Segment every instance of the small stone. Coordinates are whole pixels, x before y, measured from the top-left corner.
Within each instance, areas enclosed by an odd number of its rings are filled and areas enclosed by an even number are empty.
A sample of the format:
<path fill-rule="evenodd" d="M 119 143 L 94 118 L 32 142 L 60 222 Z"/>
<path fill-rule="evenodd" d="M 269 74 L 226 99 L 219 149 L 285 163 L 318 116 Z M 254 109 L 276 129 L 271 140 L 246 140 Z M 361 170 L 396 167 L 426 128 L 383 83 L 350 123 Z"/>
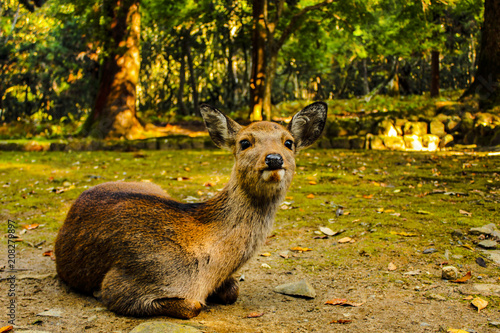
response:
<path fill-rule="evenodd" d="M 37 315 L 37 316 L 50 317 L 62 317 L 63 312 L 61 310 L 55 309 L 50 309 L 38 314 Z"/>
<path fill-rule="evenodd" d="M 454 280 L 458 279 L 459 275 L 459 272 L 457 268 L 453 266 L 446 266 L 442 268 L 442 279 L 449 280 Z"/>
<path fill-rule="evenodd" d="M 426 297 L 426 298 L 439 301 L 446 301 L 447 299 L 443 296 L 439 294 L 434 293 L 430 293 L 425 295 Z"/>
<path fill-rule="evenodd" d="M 458 229 L 456 229 L 452 231 L 451 235 L 454 237 L 458 238 L 462 238 L 464 235 L 462 231 Z"/>
<path fill-rule="evenodd" d="M 304 279 L 303 280 L 296 282 L 289 283 L 281 285 L 274 288 L 275 292 L 291 296 L 295 296 L 307 298 L 316 298 L 316 293 L 311 284 Z"/>
<path fill-rule="evenodd" d="M 480 242 L 479 241 L 478 245 L 486 249 L 495 249 L 497 246 L 498 245 L 496 241 L 490 240 L 484 240 Z"/>
<path fill-rule="evenodd" d="M 420 325 L 421 327 L 425 327 L 432 326 L 430 324 L 425 322 L 421 322 Z"/>
<path fill-rule="evenodd" d="M 431 254 L 437 252 L 438 252 L 438 250 L 434 248 L 427 248 L 429 249 L 425 249 L 423 252 L 423 254 Z"/>
<path fill-rule="evenodd" d="M 163 321 L 152 321 L 148 322 L 145 322 L 135 327 L 130 333 L 161 333 L 165 332 L 174 333 L 199 333 L 203 332 L 194 327 L 186 325 L 177 324 L 169 322 Z"/>

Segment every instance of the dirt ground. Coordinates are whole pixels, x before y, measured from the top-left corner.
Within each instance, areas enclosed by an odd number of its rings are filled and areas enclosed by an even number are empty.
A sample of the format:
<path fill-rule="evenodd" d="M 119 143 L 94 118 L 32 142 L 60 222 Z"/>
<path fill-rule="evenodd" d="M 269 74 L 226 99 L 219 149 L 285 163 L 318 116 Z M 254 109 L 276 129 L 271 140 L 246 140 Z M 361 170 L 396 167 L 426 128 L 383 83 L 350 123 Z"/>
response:
<path fill-rule="evenodd" d="M 12 179 L 0 197 L 4 208 L 0 208 L 1 227 L 9 219 L 20 221 L 17 233 L 25 224 L 54 222 L 24 234 L 25 242 L 16 248 L 16 307 L 15 332 L 128 332 L 141 323 L 148 321 L 165 321 L 190 325 L 207 332 L 445 332 L 450 328 L 482 333 L 500 331 L 491 323 L 500 322 L 500 303 L 498 295 L 474 295 L 489 301 L 488 306 L 479 313 L 462 289 L 475 283 L 500 285 L 498 266 L 487 259 L 487 269 L 478 265 L 477 237 L 452 238 L 453 230 L 459 229 L 466 235 L 469 228 L 493 222 L 498 224 L 498 156 L 440 154 L 436 155 L 351 152 L 313 151 L 301 158 L 293 187 L 289 192 L 295 202 L 278 213 L 274 231 L 264 247 L 238 274 L 245 277 L 240 283 L 240 297 L 233 306 L 208 305 L 199 316 L 190 320 L 181 320 L 164 317 L 150 318 L 127 318 L 108 311 L 94 298 L 71 291 L 56 277 L 55 262 L 43 253 L 52 249 L 57 230 L 71 203 L 85 187 L 126 175 L 121 168 L 126 165 L 129 172 L 160 161 L 155 171 L 145 171 L 151 180 L 171 190 L 185 188 L 174 196 L 204 195 L 212 189 L 203 185 L 207 180 L 222 179 L 213 187 L 222 186 L 232 162 L 226 155 L 210 153 L 195 163 L 191 155 L 181 156 L 191 168 L 192 180 L 176 181 L 187 173 L 185 165 L 173 178 L 165 178 L 160 171 L 180 161 L 163 152 L 148 153 L 144 156 L 122 153 L 82 154 L 74 156 L 61 153 L 19 155 L 4 152 L 2 175 Z M 0 260 L 1 327 L 7 325 L 9 276 L 3 239 Z M 314 299 L 299 298 L 276 293 L 275 286 L 306 279 L 317 291 Z M 472 270 L 473 277 L 463 285 L 441 279 L 442 265 L 455 265 L 462 274 Z M 317 231 L 320 225 L 346 232 L 326 238 Z M 346 215 L 335 217 L 332 200 L 345 204 Z M 357 306 L 327 305 L 328 300 L 343 298 Z M 308 247 L 313 251 L 293 252 L 291 247 Z M 355 243 L 338 242 L 343 237 L 351 237 Z M 437 248 L 435 253 L 423 254 L 425 248 Z M 37 248 L 27 244 L 42 241 Z M 219 163 L 225 163 L 224 167 L 213 169 Z M 464 195 L 449 195 L 450 190 Z M 313 190 L 317 197 L 308 199 Z M 394 270 L 389 270 L 389 262 L 394 264 Z M 460 246 L 460 240 L 471 247 Z M 379 207 L 387 208 L 382 215 Z M 285 251 L 289 258 L 281 256 Z"/>
<path fill-rule="evenodd" d="M 274 255 L 270 257 L 256 257 L 241 270 L 245 280 L 240 283 L 240 297 L 233 306 L 210 305 L 197 317 L 190 320 L 180 320 L 168 318 L 148 318 L 142 319 L 122 317 L 104 309 L 96 299 L 73 292 L 55 277 L 55 263 L 48 257 L 40 261 L 40 250 L 26 249 L 18 254 L 18 263 L 30 271 L 17 273 L 17 286 L 18 290 L 16 327 L 15 333 L 27 330 L 53 332 L 128 332 L 140 323 L 150 320 L 162 320 L 191 325 L 205 332 L 420 332 L 438 332 L 452 327 L 472 330 L 476 332 L 498 332 L 498 328 L 487 325 L 489 321 L 498 322 L 500 318 L 498 310 L 483 310 L 480 314 L 463 299 L 459 286 L 438 278 L 422 279 L 418 276 L 407 278 L 403 283 L 401 270 L 392 272 L 372 266 L 371 262 L 378 259 L 365 257 L 337 268 L 325 269 L 313 274 L 307 274 L 301 271 L 300 261 L 310 259 L 321 260 L 310 251 L 287 259 Z M 279 284 L 305 279 L 310 282 L 316 291 L 317 297 L 311 300 L 278 294 L 272 289 Z M 272 239 L 262 251 L 272 251 L 290 246 L 286 239 Z M 281 260 L 295 260 L 298 266 L 289 271 L 273 269 L 274 263 Z M 326 305 L 325 302 L 335 298 L 344 298 L 355 303 L 365 303 L 356 307 Z M 439 266 L 428 271 L 424 263 L 423 276 L 437 277 L 440 273 Z M 37 316 L 47 310 L 60 310 L 60 317 Z M 430 292 L 445 296 L 445 301 L 430 299 L 425 296 Z M 340 319 L 352 321 L 346 324 L 330 323 Z M 323 240 L 323 246 L 344 246 L 333 245 L 331 240 Z M 7 283 L 2 280 L 2 295 L 6 294 Z M 256 318 L 246 318 L 253 313 L 264 314 Z M 268 264 L 271 268 L 262 268 L 263 263 Z"/>

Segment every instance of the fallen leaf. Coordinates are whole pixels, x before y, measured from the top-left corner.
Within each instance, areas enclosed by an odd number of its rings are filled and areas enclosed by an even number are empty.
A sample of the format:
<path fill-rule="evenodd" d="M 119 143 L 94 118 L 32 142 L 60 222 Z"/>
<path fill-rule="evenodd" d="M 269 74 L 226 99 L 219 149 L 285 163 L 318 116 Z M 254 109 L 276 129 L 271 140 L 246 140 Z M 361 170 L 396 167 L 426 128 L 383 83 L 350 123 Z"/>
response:
<path fill-rule="evenodd" d="M 463 300 L 472 300 L 474 297 L 471 295 L 464 297 Z"/>
<path fill-rule="evenodd" d="M 472 213 L 468 212 L 464 210 L 459 210 L 460 215 L 461 214 L 469 217 L 472 216 Z"/>
<path fill-rule="evenodd" d="M 356 303 L 349 301 L 346 300 L 348 299 L 333 299 L 329 301 L 324 302 L 326 303 L 324 304 L 331 305 L 336 305 L 347 306 L 358 307 L 364 304 L 365 302 L 360 303 Z"/>
<path fill-rule="evenodd" d="M 271 253 L 267 252 L 265 253 L 261 253 L 260 256 L 267 257 L 271 256 Z"/>
<path fill-rule="evenodd" d="M 377 207 L 376 212 L 381 213 L 385 212 L 384 211 L 384 208 L 378 208 Z"/>
<path fill-rule="evenodd" d="M 294 247 L 290 249 L 290 250 L 298 252 L 303 252 L 312 251 L 312 249 L 308 248 L 298 247 Z"/>
<path fill-rule="evenodd" d="M 338 299 L 333 299 L 325 302 L 325 304 L 330 305 L 341 305 L 347 302 L 347 299 L 343 299 L 337 298 Z"/>
<path fill-rule="evenodd" d="M 351 238 L 349 237 L 345 237 L 338 240 L 338 242 L 342 244 L 343 243 L 352 243 L 355 241 Z"/>
<path fill-rule="evenodd" d="M 424 210 L 419 210 L 418 209 L 417 214 L 426 215 L 433 215 L 432 213 Z"/>
<path fill-rule="evenodd" d="M 315 198 L 314 194 L 310 194 L 305 197 L 309 199 L 314 199 Z"/>
<path fill-rule="evenodd" d="M 333 236 L 337 234 L 339 232 L 334 232 L 334 231 L 327 227 L 319 227 L 319 230 L 326 235 L 331 236 Z"/>
<path fill-rule="evenodd" d="M 340 320 L 334 320 L 329 323 L 332 324 L 337 323 L 340 324 L 347 324 L 352 322 L 352 320 L 338 319 Z"/>
<path fill-rule="evenodd" d="M 464 276 L 461 278 L 454 280 L 450 281 L 452 282 L 459 283 L 464 283 L 470 279 L 471 279 L 472 275 L 471 271 L 468 271 L 465 276 Z"/>
<path fill-rule="evenodd" d="M 391 231 L 390 230 L 390 234 L 402 236 L 407 237 L 415 237 L 419 235 L 415 233 L 413 233 L 401 232 Z"/>
<path fill-rule="evenodd" d="M 204 183 L 204 186 L 207 187 L 211 187 L 215 186 L 215 183 L 211 182 L 208 182 Z"/>
<path fill-rule="evenodd" d="M 51 257 L 53 255 L 53 251 L 51 250 L 49 250 L 45 252 L 44 251 L 43 256 L 47 256 Z"/>
<path fill-rule="evenodd" d="M 371 195 L 363 195 L 362 197 L 366 199 L 370 199 L 373 198 L 373 194 L 369 194 Z"/>
<path fill-rule="evenodd" d="M 396 265 L 391 262 L 388 264 L 388 269 L 389 271 L 393 271 L 397 269 Z"/>
<path fill-rule="evenodd" d="M 13 330 L 13 326 L 5 326 L 0 328 L 0 333 L 8 332 L 12 330 Z"/>
<path fill-rule="evenodd" d="M 256 318 L 260 317 L 264 315 L 264 312 L 253 312 L 249 314 L 245 317 L 248 318 Z"/>
<path fill-rule="evenodd" d="M 472 246 L 467 244 L 465 244 L 461 245 L 461 246 L 475 252 L 475 250 Z"/>
<path fill-rule="evenodd" d="M 467 333 L 469 332 L 461 329 L 457 329 L 449 328 L 447 331 L 447 332 L 452 333 Z"/>
<path fill-rule="evenodd" d="M 317 182 L 315 181 L 309 181 L 309 184 L 312 185 L 317 185 Z"/>
<path fill-rule="evenodd" d="M 485 300 L 478 297 L 477 297 L 473 299 L 471 303 L 473 305 L 478 309 L 478 313 L 483 309 L 487 307 L 488 303 L 489 302 Z"/>
<path fill-rule="evenodd" d="M 23 227 L 27 230 L 31 230 L 35 229 L 39 227 L 39 224 L 35 224 L 37 223 L 34 224 L 26 225 Z"/>

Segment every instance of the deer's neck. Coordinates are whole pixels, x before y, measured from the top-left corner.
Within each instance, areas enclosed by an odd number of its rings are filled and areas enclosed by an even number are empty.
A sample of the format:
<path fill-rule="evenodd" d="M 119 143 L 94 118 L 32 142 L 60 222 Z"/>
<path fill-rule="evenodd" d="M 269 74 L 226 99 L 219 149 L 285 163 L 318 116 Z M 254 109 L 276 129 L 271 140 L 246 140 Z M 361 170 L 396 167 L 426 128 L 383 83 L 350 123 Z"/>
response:
<path fill-rule="evenodd" d="M 225 250 L 238 253 L 237 256 L 242 263 L 249 259 L 252 255 L 264 242 L 271 230 L 275 218 L 276 212 L 285 194 L 286 193 L 280 193 L 264 198 L 260 198 L 247 193 L 234 181 L 230 181 L 220 193 L 205 203 L 204 208 L 205 212 L 209 212 L 206 216 L 205 223 L 209 224 L 209 230 L 217 235 L 219 246 L 226 248 Z"/>

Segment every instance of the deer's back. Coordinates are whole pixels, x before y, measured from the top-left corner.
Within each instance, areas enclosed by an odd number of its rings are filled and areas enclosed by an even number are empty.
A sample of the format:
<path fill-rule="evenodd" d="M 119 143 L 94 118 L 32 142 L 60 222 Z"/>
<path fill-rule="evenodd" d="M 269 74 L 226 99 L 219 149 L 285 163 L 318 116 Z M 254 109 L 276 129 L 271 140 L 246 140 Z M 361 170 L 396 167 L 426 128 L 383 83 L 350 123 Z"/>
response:
<path fill-rule="evenodd" d="M 143 272 L 145 276 L 152 276 L 146 271 L 155 270 L 159 261 L 169 261 L 168 267 L 178 269 L 179 275 L 197 265 L 196 256 L 188 253 L 198 251 L 189 240 L 198 238 L 205 233 L 204 226 L 196 219 L 197 204 L 182 204 L 171 199 L 159 186 L 145 183 L 121 183 L 117 182 L 98 185 L 82 193 L 72 206 L 57 238 L 55 247 L 58 274 L 73 287 L 88 293 L 100 288 L 102 280 L 110 267 L 117 266 L 138 272 Z"/>

